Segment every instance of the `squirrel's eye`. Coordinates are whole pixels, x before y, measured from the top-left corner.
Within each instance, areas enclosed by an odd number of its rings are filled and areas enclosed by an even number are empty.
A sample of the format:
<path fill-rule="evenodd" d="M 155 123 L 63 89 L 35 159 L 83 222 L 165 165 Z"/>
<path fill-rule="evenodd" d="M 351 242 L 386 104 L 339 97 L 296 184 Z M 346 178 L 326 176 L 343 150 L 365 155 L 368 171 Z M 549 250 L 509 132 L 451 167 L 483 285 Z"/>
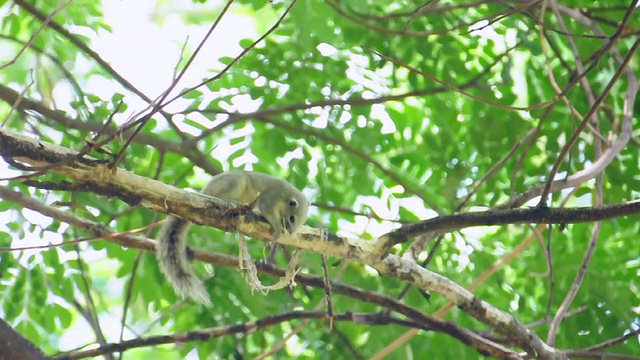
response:
<path fill-rule="evenodd" d="M 289 220 L 291 224 L 295 223 L 295 218 L 294 216 L 290 216 Z"/>
<path fill-rule="evenodd" d="M 290 199 L 289 204 L 290 207 L 297 207 L 298 205 L 297 201 L 294 199 Z"/>

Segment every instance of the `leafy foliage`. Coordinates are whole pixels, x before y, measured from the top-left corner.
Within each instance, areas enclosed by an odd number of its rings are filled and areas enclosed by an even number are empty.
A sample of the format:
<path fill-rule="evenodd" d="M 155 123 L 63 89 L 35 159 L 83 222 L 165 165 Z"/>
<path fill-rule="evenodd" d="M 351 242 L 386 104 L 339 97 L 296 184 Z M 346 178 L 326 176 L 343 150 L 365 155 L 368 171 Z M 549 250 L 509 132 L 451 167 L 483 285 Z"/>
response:
<path fill-rule="evenodd" d="M 118 167 L 180 188 L 201 189 L 215 172 L 239 168 L 251 169 L 287 179 L 315 202 L 307 225 L 347 236 L 374 239 L 394 229 L 435 215 L 496 207 L 545 182 L 569 139 L 617 72 L 623 72 L 559 168 L 557 179 L 590 169 L 615 140 L 626 134 L 625 121 L 637 132 L 638 118 L 630 116 L 627 91 L 635 80 L 625 74 L 621 60 L 637 47 L 638 15 L 626 1 L 578 1 L 541 12 L 540 4 L 527 8 L 500 2 L 476 3 L 396 1 L 297 1 L 288 13 L 290 2 L 241 0 L 232 5 L 222 22 L 249 20 L 259 34 L 220 25 L 207 42 L 235 45 L 248 53 L 196 53 L 197 39 L 172 38 L 175 55 L 185 50 L 175 71 L 187 75 L 167 97 L 150 105 L 166 88 L 147 95 L 124 80 L 125 76 L 103 65 L 110 60 L 101 44 L 121 25 L 105 9 L 107 1 L 0 1 L 0 118 L 8 129 L 80 151 L 88 144 L 109 140 L 88 155 L 108 161 L 118 160 Z M 119 322 L 125 339 L 251 322 L 297 309 L 312 311 L 325 297 L 325 289 L 302 285 L 266 294 L 253 293 L 237 269 L 201 263 L 193 265 L 215 302 L 207 309 L 179 299 L 163 277 L 152 254 L 125 248 L 4 199 L 0 204 L 0 230 L 1 316 L 49 355 L 87 345 L 121 342 Z M 473 228 L 445 235 L 437 250 L 419 251 L 419 261 L 436 251 L 427 268 L 465 286 L 479 282 L 474 294 L 525 324 L 537 323 L 531 329 L 545 341 L 551 322 L 575 281 L 596 227 L 595 223 L 540 226 L 536 224 Z M 582 349 L 637 330 L 640 295 L 637 216 L 603 221 L 586 275 L 554 341 L 559 349 Z M 303 320 L 284 321 L 266 328 L 184 343 L 184 347 L 158 346 L 126 351 L 128 358 L 182 358 L 190 353 L 205 358 L 255 357 L 276 347 L 278 356 L 304 358 L 365 358 L 380 354 L 409 329 L 396 323 L 376 326 L 349 321 L 332 323 L 311 319 L 282 350 L 276 345 Z M 1 185 L 119 233 L 141 229 L 161 219 L 157 213 L 91 192 L 40 189 L 14 178 L 24 173 L 4 165 Z M 622 203 L 639 198 L 640 161 L 635 138 L 618 152 L 607 167 L 579 184 L 551 194 L 550 206 L 592 206 Z M 388 358 L 427 357 L 437 359 L 480 357 L 476 349 L 438 331 L 423 331 L 394 350 Z M 211 2 L 200 0 L 191 3 L 159 2 L 153 10 L 158 29 L 177 25 L 191 32 L 209 27 L 221 9 Z M 329 277 L 360 289 L 397 297 L 408 282 L 381 276 L 365 264 L 329 259 Z M 236 257 L 238 250 L 236 235 L 196 225 L 189 234 L 189 245 Z M 431 315 L 449 303 L 436 292 L 429 299 L 412 287 L 400 302 Z M 385 307 L 334 294 L 332 303 L 335 313 L 381 313 Z M 445 318 L 466 329 L 485 331 L 487 327 L 460 311 L 451 310 Z M 109 136 L 144 116 L 158 103 L 163 104 L 129 144 L 132 132 Z M 305 253 L 301 272 L 323 276 L 321 255 Z M 616 353 L 638 354 L 637 335 L 609 350 Z M 196 69 L 186 60 L 207 58 L 204 79 L 188 78 Z M 111 48 L 137 58 L 136 45 L 120 42 Z M 57 182 L 68 179 L 48 170 L 32 179 Z M 253 258 L 261 259 L 268 250 L 258 241 L 250 242 Z M 41 106 L 9 101 L 8 89 Z M 393 253 L 404 254 L 415 239 L 393 247 Z M 291 249 L 278 254 L 277 265 L 284 266 Z M 638 74 L 637 55 L 627 63 L 633 74 Z M 125 20 L 130 32 L 142 18 Z M 483 276 L 495 263 L 502 263 L 490 277 Z M 143 233 L 152 238 L 158 230 L 152 226 Z M 144 58 L 149 68 L 161 59 Z M 7 251 L 7 247 L 46 247 Z M 265 284 L 275 281 L 272 276 L 261 275 Z M 624 18 L 626 28 L 613 37 Z M 586 69 L 581 83 L 572 82 Z M 257 37 L 274 30 L 256 45 Z"/>

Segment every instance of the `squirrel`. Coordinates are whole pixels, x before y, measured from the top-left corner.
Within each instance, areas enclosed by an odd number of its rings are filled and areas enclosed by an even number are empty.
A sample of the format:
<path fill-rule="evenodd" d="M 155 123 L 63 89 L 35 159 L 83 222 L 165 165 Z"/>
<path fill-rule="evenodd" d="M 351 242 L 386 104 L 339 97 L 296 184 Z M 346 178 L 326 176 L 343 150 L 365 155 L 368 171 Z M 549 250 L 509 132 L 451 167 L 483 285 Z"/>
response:
<path fill-rule="evenodd" d="M 236 201 L 247 204 L 256 202 L 256 207 L 273 228 L 273 239 L 274 243 L 285 231 L 292 235 L 306 222 L 308 209 L 308 201 L 302 192 L 284 180 L 260 173 L 248 171 L 230 171 L 214 176 L 201 193 L 225 200 Z M 187 221 L 170 215 L 167 221 L 162 227 L 158 237 L 157 256 L 161 269 L 177 293 L 184 298 L 188 297 L 197 302 L 207 306 L 211 306 L 211 300 L 203 284 L 190 269 L 186 243 L 186 237 L 191 224 Z"/>

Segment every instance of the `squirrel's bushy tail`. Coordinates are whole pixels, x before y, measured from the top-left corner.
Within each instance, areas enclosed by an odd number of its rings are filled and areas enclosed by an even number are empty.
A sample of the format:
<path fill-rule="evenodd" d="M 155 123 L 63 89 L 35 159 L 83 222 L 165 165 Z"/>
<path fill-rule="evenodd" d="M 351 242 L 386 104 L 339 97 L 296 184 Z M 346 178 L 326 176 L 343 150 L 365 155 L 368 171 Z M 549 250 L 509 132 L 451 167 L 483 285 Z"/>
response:
<path fill-rule="evenodd" d="M 186 236 L 190 223 L 184 220 L 171 216 L 163 226 L 158 237 L 157 256 L 161 269 L 176 292 L 184 298 L 188 297 L 199 303 L 208 306 L 212 305 L 210 298 L 203 284 L 190 269 L 187 255 L 186 240 Z"/>

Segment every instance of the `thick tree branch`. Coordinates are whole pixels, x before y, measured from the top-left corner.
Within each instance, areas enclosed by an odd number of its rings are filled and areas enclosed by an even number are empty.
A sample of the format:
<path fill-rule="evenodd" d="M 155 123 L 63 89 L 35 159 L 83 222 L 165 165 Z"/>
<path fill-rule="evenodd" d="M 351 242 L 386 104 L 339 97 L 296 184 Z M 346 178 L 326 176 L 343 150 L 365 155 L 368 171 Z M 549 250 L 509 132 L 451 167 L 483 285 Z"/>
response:
<path fill-rule="evenodd" d="M 455 324 L 427 314 L 380 293 L 361 289 L 336 281 L 328 280 L 333 294 L 345 296 L 360 301 L 378 305 L 403 315 L 422 325 L 418 328 L 427 328 L 433 331 L 445 333 L 474 348 L 483 353 L 502 358 L 507 354 L 515 356 L 515 354 L 492 341 L 488 341 L 476 333 Z M 138 249 L 155 254 L 155 241 L 130 234 L 114 233 L 102 225 L 88 220 L 79 218 L 72 214 L 45 204 L 23 194 L 0 186 L 0 198 L 13 202 L 24 207 L 64 222 L 88 232 L 99 238 L 133 249 Z M 208 263 L 231 268 L 237 268 L 238 257 L 194 249 L 193 253 L 195 259 Z M 295 277 L 295 281 L 303 285 L 321 289 L 327 285 L 324 278 L 308 274 L 298 273 Z M 284 276 L 286 270 L 269 264 L 261 263 L 257 265 L 259 272 L 279 277 Z"/>
<path fill-rule="evenodd" d="M 492 327 L 530 355 L 544 359 L 559 359 L 559 353 L 542 342 L 539 337 L 522 325 L 512 316 L 481 300 L 467 290 L 443 276 L 424 269 L 415 262 L 404 260 L 394 255 L 388 255 L 383 258 L 375 242 L 358 239 L 347 239 L 322 231 L 304 227 L 295 238 L 287 234 L 278 239 L 279 243 L 343 259 L 350 259 L 367 264 L 383 273 L 414 284 L 420 289 L 438 293 L 478 320 Z M 86 183 L 88 188 L 97 193 L 118 198 L 132 205 L 139 205 L 155 211 L 172 214 L 195 223 L 212 226 L 228 231 L 238 231 L 264 241 L 270 241 L 271 236 L 267 222 L 261 223 L 240 221 L 242 217 L 228 217 L 231 211 L 241 216 L 246 209 L 233 207 L 228 202 L 198 194 L 191 194 L 159 182 L 135 175 L 123 170 L 111 169 L 100 161 L 83 156 L 79 161 L 51 168 L 55 172 L 66 175 L 79 182 Z M 34 166 L 47 166 L 62 162 L 68 157 L 76 154 L 73 150 L 22 136 L 7 129 L 0 129 L 0 156 L 12 163 L 19 162 Z"/>
<path fill-rule="evenodd" d="M 16 331 L 0 317 L 0 343 L 2 344 L 0 354 L 0 360 L 23 359 L 41 360 L 50 359 L 50 358 L 46 356 L 32 343 Z"/>

